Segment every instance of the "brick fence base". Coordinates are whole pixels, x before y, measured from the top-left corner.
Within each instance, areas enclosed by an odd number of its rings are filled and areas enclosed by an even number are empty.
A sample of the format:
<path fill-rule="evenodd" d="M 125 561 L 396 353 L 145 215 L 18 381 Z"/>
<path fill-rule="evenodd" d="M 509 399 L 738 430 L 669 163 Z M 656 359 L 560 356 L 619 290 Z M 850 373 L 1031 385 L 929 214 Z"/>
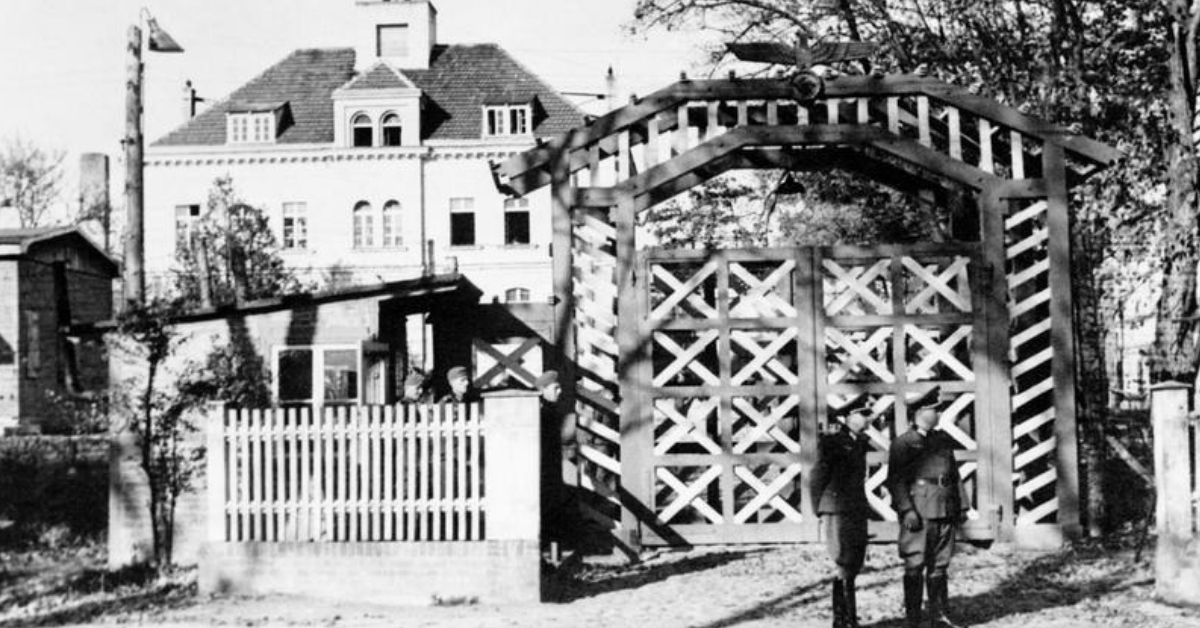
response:
<path fill-rule="evenodd" d="M 270 593 L 292 594 L 332 600 L 403 604 L 429 604 L 439 599 L 444 602 L 535 603 L 540 601 L 540 552 L 536 541 L 485 541 L 473 542 L 391 543 L 325 543 L 303 542 L 205 544 L 201 547 L 199 585 L 203 593 L 263 594 Z"/>

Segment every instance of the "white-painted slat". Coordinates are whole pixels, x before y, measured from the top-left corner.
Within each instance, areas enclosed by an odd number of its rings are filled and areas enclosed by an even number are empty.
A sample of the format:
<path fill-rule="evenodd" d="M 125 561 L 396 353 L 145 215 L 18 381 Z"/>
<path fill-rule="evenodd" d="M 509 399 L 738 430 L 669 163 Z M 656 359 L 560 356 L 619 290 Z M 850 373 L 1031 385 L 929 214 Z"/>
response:
<path fill-rule="evenodd" d="M 992 145 L 992 130 L 991 121 L 986 118 L 980 118 L 978 124 L 979 136 L 980 158 L 979 168 L 984 171 L 990 173 L 994 173 L 994 163 Z"/>
<path fill-rule="evenodd" d="M 921 145 L 928 147 L 932 147 L 929 113 L 929 104 L 928 97 L 924 95 L 920 95 L 916 97 L 917 105 L 918 140 Z"/>
<path fill-rule="evenodd" d="M 949 143 L 949 154 L 952 159 L 962 161 L 962 140 L 960 122 L 960 110 L 956 107 L 951 106 L 946 108 L 947 116 L 947 132 Z"/>

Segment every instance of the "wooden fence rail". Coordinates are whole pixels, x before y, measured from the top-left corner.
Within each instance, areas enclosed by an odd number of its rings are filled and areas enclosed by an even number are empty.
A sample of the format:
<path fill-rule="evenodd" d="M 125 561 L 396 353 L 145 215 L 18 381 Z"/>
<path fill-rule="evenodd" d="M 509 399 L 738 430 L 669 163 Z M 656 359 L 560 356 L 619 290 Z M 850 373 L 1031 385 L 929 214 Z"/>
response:
<path fill-rule="evenodd" d="M 292 541 L 350 542 L 369 541 L 471 541 L 487 539 L 484 493 L 484 434 L 479 403 L 465 404 L 400 404 L 392 406 L 336 406 L 214 411 L 207 430 L 210 539 L 217 542 Z"/>

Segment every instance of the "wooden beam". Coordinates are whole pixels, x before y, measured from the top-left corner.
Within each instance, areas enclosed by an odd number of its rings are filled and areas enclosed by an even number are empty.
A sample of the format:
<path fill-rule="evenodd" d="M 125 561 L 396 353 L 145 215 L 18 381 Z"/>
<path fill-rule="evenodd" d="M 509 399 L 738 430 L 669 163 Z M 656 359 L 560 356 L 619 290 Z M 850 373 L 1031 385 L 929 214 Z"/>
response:
<path fill-rule="evenodd" d="M 1075 390 L 1075 369 L 1070 254 L 1071 238 L 1066 175 L 1065 152 L 1061 146 L 1046 141 L 1043 147 L 1043 170 L 1048 189 L 1047 204 L 1048 252 L 1050 264 L 1049 272 L 1051 323 L 1051 344 L 1054 353 L 1051 370 L 1054 387 L 1057 486 L 1058 508 L 1058 522 L 1067 538 L 1077 538 L 1081 532 L 1080 522 Z"/>
<path fill-rule="evenodd" d="M 555 349 L 550 361 L 559 371 L 564 383 L 561 402 L 564 407 L 574 410 L 576 392 L 574 315 L 575 317 L 573 235 L 572 212 L 574 200 L 569 172 L 561 166 L 567 155 L 564 150 L 556 155 L 555 166 L 551 169 L 555 176 L 551 189 L 552 238 L 551 243 L 554 321 L 551 339 Z"/>
<path fill-rule="evenodd" d="M 620 426 L 623 467 L 621 476 L 622 492 L 627 496 L 622 509 L 623 528 L 630 533 L 640 530 L 647 513 L 653 513 L 653 482 L 652 463 L 654 426 L 650 409 L 640 389 L 641 383 L 651 381 L 645 367 L 649 349 L 645 346 L 639 306 L 645 287 L 638 283 L 637 271 L 638 261 L 635 238 L 635 214 L 632 195 L 621 193 L 612 212 L 616 235 L 617 324 L 616 336 L 619 352 L 617 373 L 620 390 Z M 637 547 L 639 541 L 636 534 L 627 541 Z"/>
<path fill-rule="evenodd" d="M 979 209 L 980 235 L 982 246 L 981 266 L 973 277 L 972 293 L 975 307 L 982 308 L 982 315 L 975 318 L 982 323 L 982 329 L 975 328 L 974 363 L 977 375 L 976 422 L 982 461 L 979 473 L 986 473 L 986 486 L 981 482 L 977 489 L 982 493 L 987 490 L 990 504 L 996 508 L 997 540 L 1003 542 L 1013 540 L 1015 517 L 1013 483 L 1013 456 L 1012 409 L 1009 364 L 1010 330 L 1004 220 L 1008 204 L 1003 195 L 1004 185 L 997 185 L 980 194 Z"/>

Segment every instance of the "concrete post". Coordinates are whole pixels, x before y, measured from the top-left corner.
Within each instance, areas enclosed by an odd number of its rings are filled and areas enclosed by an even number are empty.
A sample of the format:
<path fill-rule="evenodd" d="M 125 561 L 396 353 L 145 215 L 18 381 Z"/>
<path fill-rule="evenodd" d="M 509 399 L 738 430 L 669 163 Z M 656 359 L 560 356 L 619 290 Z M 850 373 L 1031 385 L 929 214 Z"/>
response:
<path fill-rule="evenodd" d="M 1151 410 L 1153 426 L 1155 467 L 1157 544 L 1155 561 L 1156 595 L 1169 603 L 1200 604 L 1200 540 L 1195 532 L 1196 498 L 1191 489 L 1192 478 L 1188 408 L 1191 387 L 1180 382 L 1163 382 L 1151 388 Z"/>
<path fill-rule="evenodd" d="M 540 455 L 541 435 L 539 398 L 535 393 L 523 391 L 506 391 L 485 395 L 482 409 L 485 440 L 484 450 L 485 460 L 484 479 L 486 526 L 485 538 L 489 540 L 514 540 L 539 541 L 540 529 Z"/>

